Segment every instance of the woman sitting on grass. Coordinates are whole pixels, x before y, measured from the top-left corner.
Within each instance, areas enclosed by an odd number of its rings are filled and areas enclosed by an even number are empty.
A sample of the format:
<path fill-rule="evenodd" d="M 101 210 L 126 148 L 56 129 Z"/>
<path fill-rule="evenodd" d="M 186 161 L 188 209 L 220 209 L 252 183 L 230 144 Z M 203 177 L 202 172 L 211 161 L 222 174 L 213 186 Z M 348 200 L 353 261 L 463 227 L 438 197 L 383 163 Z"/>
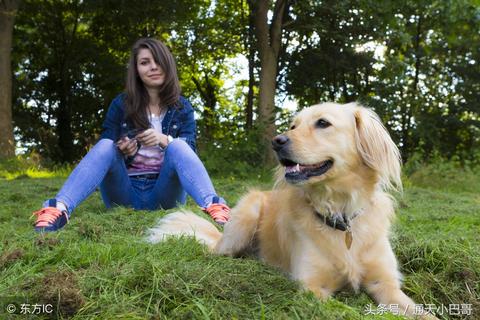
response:
<path fill-rule="evenodd" d="M 74 209 L 98 187 L 107 208 L 117 205 L 128 206 L 142 210 L 169 209 L 186 202 L 187 192 L 219 225 L 228 221 L 230 209 L 216 193 L 206 170 L 195 152 L 196 126 L 193 109 L 189 101 L 180 96 L 180 87 L 174 59 L 168 48 L 160 41 L 149 38 L 144 38 L 137 41 L 133 46 L 127 73 L 126 91 L 115 98 L 109 107 L 100 139 L 73 171 L 55 198 L 46 201 L 42 209 L 34 213 L 37 217 L 34 230 L 41 232 L 56 231 L 65 225 Z"/>

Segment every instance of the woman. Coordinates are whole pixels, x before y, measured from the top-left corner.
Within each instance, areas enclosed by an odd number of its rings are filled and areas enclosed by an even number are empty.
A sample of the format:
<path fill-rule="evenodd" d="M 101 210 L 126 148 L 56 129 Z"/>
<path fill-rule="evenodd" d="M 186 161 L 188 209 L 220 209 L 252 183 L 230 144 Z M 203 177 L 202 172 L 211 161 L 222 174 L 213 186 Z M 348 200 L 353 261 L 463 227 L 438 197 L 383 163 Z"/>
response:
<path fill-rule="evenodd" d="M 180 96 L 180 87 L 174 59 L 167 47 L 160 41 L 149 38 L 144 38 L 137 41 L 133 46 L 127 74 L 126 92 L 116 97 L 109 107 L 100 139 L 73 171 L 55 198 L 47 200 L 42 209 L 34 213 L 37 217 L 34 230 L 41 232 L 56 231 L 65 225 L 74 209 L 99 186 L 106 208 L 116 205 L 129 206 L 142 210 L 168 209 L 185 203 L 187 193 L 220 225 L 228 221 L 230 209 L 216 193 L 206 170 L 195 152 L 195 142 L 196 128 L 193 109 L 189 101 Z"/>

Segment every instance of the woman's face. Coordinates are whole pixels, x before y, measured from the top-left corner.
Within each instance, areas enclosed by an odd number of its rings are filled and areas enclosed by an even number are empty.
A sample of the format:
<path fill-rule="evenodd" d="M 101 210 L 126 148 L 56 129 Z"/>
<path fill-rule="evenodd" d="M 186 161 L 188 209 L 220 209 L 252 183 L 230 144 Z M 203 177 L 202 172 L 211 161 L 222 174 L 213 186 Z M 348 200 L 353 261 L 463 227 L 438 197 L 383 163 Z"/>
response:
<path fill-rule="evenodd" d="M 142 81 L 147 88 L 158 88 L 164 83 L 165 79 L 165 74 L 161 67 L 156 63 L 150 50 L 145 48 L 139 50 L 137 57 L 137 70 L 140 77 Z"/>

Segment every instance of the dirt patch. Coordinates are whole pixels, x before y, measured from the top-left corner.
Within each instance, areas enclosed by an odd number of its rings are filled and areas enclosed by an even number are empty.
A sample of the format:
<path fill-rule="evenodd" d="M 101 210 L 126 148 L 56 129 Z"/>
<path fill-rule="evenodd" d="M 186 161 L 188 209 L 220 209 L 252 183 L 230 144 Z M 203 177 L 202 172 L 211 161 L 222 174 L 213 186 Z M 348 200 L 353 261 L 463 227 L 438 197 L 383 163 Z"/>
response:
<path fill-rule="evenodd" d="M 16 250 L 4 252 L 0 257 L 0 268 L 6 267 L 8 265 L 20 259 L 25 255 L 24 250 L 20 249 L 14 249 Z"/>
<path fill-rule="evenodd" d="M 51 249 L 60 243 L 60 240 L 55 238 L 48 238 L 40 237 L 42 238 L 38 238 L 35 242 L 35 246 L 36 245 L 40 247 L 45 247 L 49 249 Z"/>
<path fill-rule="evenodd" d="M 455 274 L 456 278 L 463 281 L 472 281 L 472 282 L 476 280 L 476 276 L 474 272 L 472 270 L 464 269 Z"/>
<path fill-rule="evenodd" d="M 75 274 L 69 271 L 58 271 L 48 275 L 41 279 L 37 288 L 38 292 L 37 293 L 40 301 L 45 304 L 49 304 L 53 305 L 57 316 L 69 318 L 76 314 L 81 307 L 85 304 L 85 299 L 79 287 L 77 278 Z"/>

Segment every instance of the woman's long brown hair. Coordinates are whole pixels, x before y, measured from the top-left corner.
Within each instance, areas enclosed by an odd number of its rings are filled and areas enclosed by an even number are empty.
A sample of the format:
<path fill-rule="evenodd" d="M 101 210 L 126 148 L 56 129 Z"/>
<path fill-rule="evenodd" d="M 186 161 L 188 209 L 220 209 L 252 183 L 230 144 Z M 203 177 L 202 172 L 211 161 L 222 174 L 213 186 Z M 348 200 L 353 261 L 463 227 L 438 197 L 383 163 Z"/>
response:
<path fill-rule="evenodd" d="M 130 120 L 136 128 L 146 129 L 150 127 L 147 111 L 150 99 L 147 91 L 137 71 L 137 59 L 140 49 L 149 49 L 156 63 L 158 63 L 165 75 L 165 82 L 160 86 L 159 96 L 162 108 L 172 106 L 179 107 L 180 88 L 175 61 L 172 54 L 165 44 L 158 40 L 150 38 L 141 38 L 135 42 L 132 48 L 128 67 L 126 85 L 126 97 L 125 101 L 126 107 L 125 113 L 126 119 Z"/>

